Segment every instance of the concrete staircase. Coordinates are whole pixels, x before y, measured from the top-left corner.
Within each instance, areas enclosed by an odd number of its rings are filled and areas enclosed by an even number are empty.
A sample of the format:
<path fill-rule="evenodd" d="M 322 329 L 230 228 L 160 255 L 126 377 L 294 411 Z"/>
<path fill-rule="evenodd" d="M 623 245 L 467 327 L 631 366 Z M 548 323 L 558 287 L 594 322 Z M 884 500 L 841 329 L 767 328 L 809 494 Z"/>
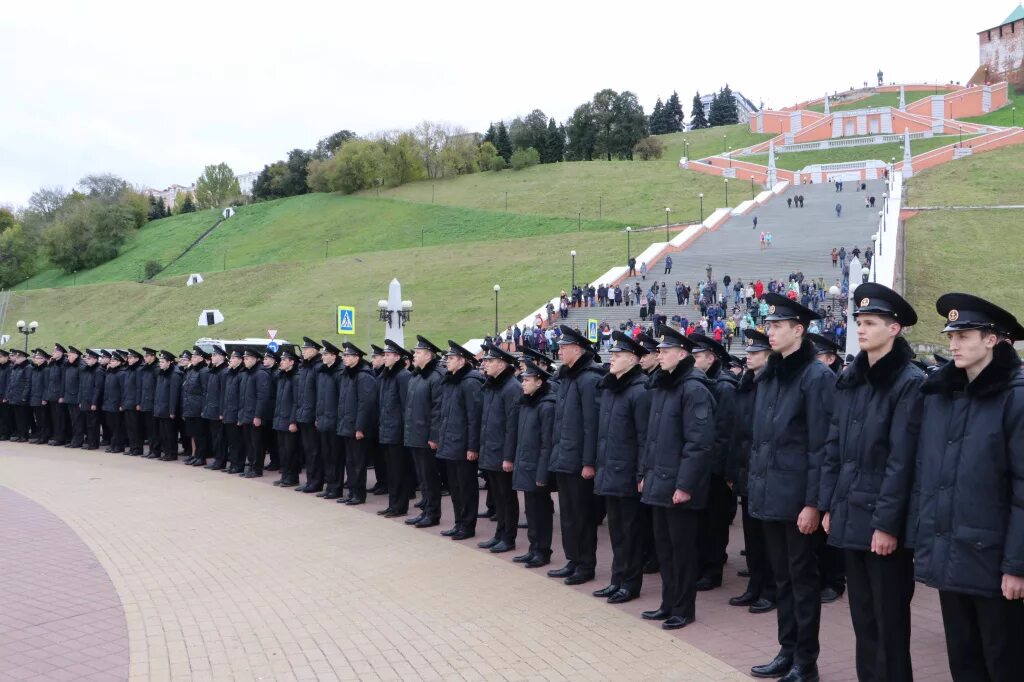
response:
<path fill-rule="evenodd" d="M 832 248 L 846 247 L 848 253 L 855 245 L 864 250 L 877 230 L 885 181 L 867 181 L 867 193 L 876 197 L 875 209 L 864 208 L 864 193 L 852 182 L 847 182 L 843 193 L 837 193 L 833 184 L 802 185 L 791 189 L 746 215 L 733 217 L 717 230 L 704 234 L 685 250 L 673 254 L 673 272 L 665 276 L 663 262 L 656 263 L 641 286 L 646 290 L 652 281 L 665 282 L 669 288 L 666 306 L 656 309 L 670 318 L 677 315 L 693 320 L 699 319 L 699 310 L 695 305 L 677 306 L 674 290 L 675 281 L 687 283 L 693 288 L 706 277 L 705 268 L 709 263 L 721 292 L 723 276 L 727 274 L 735 281 L 751 282 L 756 280 L 787 279 L 790 272 L 802 271 L 806 278 L 824 277 L 829 286 L 841 277 L 841 270 L 832 268 L 830 254 Z M 628 319 L 639 322 L 639 305 L 571 309 L 564 323 L 585 330 L 588 318 L 609 323 L 614 330 Z M 801 194 L 805 197 L 805 209 L 788 208 L 785 200 Z M 762 250 L 759 241 L 761 231 L 772 232 L 773 246 Z M 621 285 L 635 287 L 639 277 L 624 279 Z M 838 202 L 843 206 L 841 218 L 836 216 L 835 207 Z M 742 344 L 733 343 L 733 351 L 742 350 Z M 758 219 L 757 229 L 752 227 L 755 215 Z M 578 277 L 578 283 L 583 284 L 587 281 Z"/>

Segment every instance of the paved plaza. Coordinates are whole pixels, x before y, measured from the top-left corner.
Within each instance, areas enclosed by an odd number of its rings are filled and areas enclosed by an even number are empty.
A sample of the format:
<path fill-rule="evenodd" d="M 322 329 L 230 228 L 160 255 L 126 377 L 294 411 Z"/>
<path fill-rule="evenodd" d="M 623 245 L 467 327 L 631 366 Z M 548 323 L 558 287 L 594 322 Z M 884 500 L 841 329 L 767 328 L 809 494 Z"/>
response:
<path fill-rule="evenodd" d="M 418 530 L 376 515 L 386 498 L 373 496 L 365 506 L 347 507 L 270 485 L 273 473 L 255 481 L 173 463 L 76 450 L 0 442 L 0 679 L 7 680 L 610 680 L 747 680 L 749 665 L 766 662 L 777 652 L 775 614 L 754 616 L 725 602 L 742 591 L 739 522 L 735 523 L 724 587 L 698 596 L 697 623 L 671 634 L 640 618 L 639 612 L 658 605 L 659 577 L 646 575 L 642 598 L 616 608 L 588 594 L 607 583 L 610 559 L 606 531 L 601 527 L 597 580 L 576 589 L 511 562 L 512 554 L 494 555 L 476 548 L 476 541 L 490 536 L 493 525 L 482 519 L 475 540 L 455 543 L 437 534 L 452 517 L 447 498 L 441 528 Z M 917 680 L 949 680 L 936 594 L 920 585 L 914 600 L 913 655 Z M 845 599 L 822 608 L 822 680 L 853 680 L 853 638 Z M 525 552 L 525 530 L 518 546 Z"/>

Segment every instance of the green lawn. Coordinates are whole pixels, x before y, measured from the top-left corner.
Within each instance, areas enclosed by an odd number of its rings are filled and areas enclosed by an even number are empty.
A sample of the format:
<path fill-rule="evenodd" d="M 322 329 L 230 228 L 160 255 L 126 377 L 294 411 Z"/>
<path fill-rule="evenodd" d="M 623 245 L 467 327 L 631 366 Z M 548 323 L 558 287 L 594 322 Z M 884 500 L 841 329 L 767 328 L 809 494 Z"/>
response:
<path fill-rule="evenodd" d="M 1014 95 L 1011 88 L 1010 98 L 1007 105 L 995 111 L 989 113 L 982 116 L 962 119 L 963 121 L 1000 126 L 1009 126 L 1014 125 L 1019 127 L 1024 126 L 1024 94 L 1020 94 Z"/>
<path fill-rule="evenodd" d="M 853 110 L 857 109 L 888 106 L 893 107 L 899 107 L 899 92 L 885 92 L 875 94 L 853 102 L 837 104 L 830 104 L 830 111 Z M 915 101 L 934 95 L 936 93 L 930 91 L 905 91 L 905 103 L 908 105 Z M 807 108 L 811 111 L 824 112 L 823 102 Z"/>
<path fill-rule="evenodd" d="M 1024 314 L 1024 293 L 1019 284 L 1020 263 L 1024 260 L 1024 210 L 996 210 L 992 211 L 944 211 L 924 212 L 906 222 L 906 291 L 908 299 L 919 313 L 920 322 L 913 328 L 910 339 L 915 342 L 946 344 L 941 332 L 943 321 L 935 312 L 934 303 L 941 294 L 953 291 L 976 294 L 997 303 L 1021 318 Z"/>
<path fill-rule="evenodd" d="M 928 169 L 910 180 L 906 204 L 912 206 L 990 205 L 1024 205 L 1024 146 L 1017 145 L 994 150 Z"/>
<path fill-rule="evenodd" d="M 449 337 L 461 341 L 494 331 L 494 283 L 501 284 L 499 315 L 502 328 L 521 319 L 571 283 L 571 250 L 576 249 L 577 281 L 589 281 L 612 266 L 626 262 L 626 238 L 622 232 L 593 231 L 532 237 L 528 239 L 482 241 L 369 252 L 300 263 L 276 263 L 207 274 L 204 284 L 186 288 L 183 276 L 150 283 L 122 282 L 82 286 L 70 297 L 65 289 L 41 289 L 14 293 L 6 319 L 35 319 L 41 324 L 31 344 L 46 347 L 58 340 L 77 345 L 103 346 L 148 345 L 179 350 L 201 336 L 228 338 L 265 335 L 268 328 L 277 328 L 280 337 L 295 341 L 305 335 L 318 338 L 335 336 L 336 305 L 356 305 L 357 341 L 365 343 L 368 320 L 373 341 L 382 341 L 384 325 L 377 320 L 376 301 L 387 296 L 388 282 L 397 276 L 403 285 L 403 297 L 413 301 L 414 311 L 408 334 L 423 333 L 442 345 Z M 203 308 L 220 308 L 227 320 L 213 328 L 195 326 Z M 635 254 L 665 236 L 657 231 L 635 233 L 630 241 Z"/>
<path fill-rule="evenodd" d="M 775 154 L 777 168 L 796 171 L 813 164 L 826 164 L 868 160 L 888 160 L 895 156 L 898 161 L 903 159 L 903 142 L 871 145 L 779 154 Z M 911 141 L 911 152 L 915 155 L 958 142 L 959 138 L 955 136 L 947 136 L 921 139 Z M 764 165 L 768 164 L 768 154 L 761 154 L 736 158 L 740 160 Z M 967 141 L 971 137 L 964 134 L 963 139 Z"/>
<path fill-rule="evenodd" d="M 728 147 L 739 149 L 769 139 L 770 135 L 751 134 L 745 124 L 660 136 L 666 144 L 665 156 L 657 160 L 571 162 L 541 165 L 520 171 L 486 172 L 439 180 L 428 180 L 381 191 L 380 196 L 412 202 L 443 204 L 504 212 L 507 191 L 509 212 L 576 219 L 581 212 L 583 219 L 603 219 L 636 226 L 658 225 L 664 221 L 666 205 L 672 209 L 671 220 L 695 220 L 699 218 L 699 193 L 705 193 L 705 216 L 716 206 L 724 205 L 724 186 L 719 178 L 678 170 L 677 165 L 688 145 L 689 157 L 694 159 L 721 153 Z M 362 196 L 376 197 L 376 191 L 367 191 Z"/>

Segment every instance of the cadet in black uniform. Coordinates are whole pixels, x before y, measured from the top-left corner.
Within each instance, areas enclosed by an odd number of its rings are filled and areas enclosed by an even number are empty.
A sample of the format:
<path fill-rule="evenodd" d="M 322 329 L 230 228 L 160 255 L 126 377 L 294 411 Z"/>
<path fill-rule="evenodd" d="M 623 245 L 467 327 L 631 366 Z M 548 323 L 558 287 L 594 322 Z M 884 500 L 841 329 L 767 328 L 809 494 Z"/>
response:
<path fill-rule="evenodd" d="M 517 434 L 517 448 L 513 476 L 513 487 L 524 492 L 529 548 L 527 553 L 514 557 L 513 562 L 522 563 L 528 568 L 539 568 L 550 563 L 553 528 L 553 504 L 551 496 L 552 478 L 548 469 L 554 436 L 554 418 L 555 396 L 549 384 L 550 374 L 524 357 L 521 361 L 522 370 L 520 376 L 523 395 L 520 400 Z"/>
<path fill-rule="evenodd" d="M 46 387 L 44 393 L 44 399 L 49 412 L 50 438 L 47 444 L 55 446 L 64 446 L 69 440 L 67 424 L 67 411 L 63 401 L 63 391 L 66 348 L 57 342 L 47 359 L 46 378 Z"/>
<path fill-rule="evenodd" d="M 31 444 L 47 444 L 52 434 L 51 422 L 50 418 L 51 414 L 46 397 L 49 390 L 48 380 L 49 376 L 48 354 L 40 348 L 33 350 L 33 360 L 28 374 L 29 384 L 28 405 L 30 406 L 34 423 Z"/>
<path fill-rule="evenodd" d="M 122 395 L 124 379 L 121 367 L 124 357 L 116 351 L 111 353 L 105 370 L 102 394 L 103 403 L 102 409 L 110 435 L 110 441 L 105 453 L 123 453 L 125 448 L 123 420 L 122 415 Z"/>
<path fill-rule="evenodd" d="M 483 387 L 479 467 L 487 476 L 488 490 L 494 499 L 496 525 L 493 538 L 478 544 L 494 553 L 501 553 L 515 549 L 519 516 L 519 500 L 513 486 L 513 476 L 518 430 L 518 414 L 522 391 L 515 376 L 516 358 L 494 345 L 485 344 L 486 355 L 481 360 L 482 370 L 486 377 Z"/>
<path fill-rule="evenodd" d="M 344 342 L 342 358 L 345 367 L 338 379 L 338 417 L 337 434 L 344 439 L 345 459 L 349 490 L 348 497 L 338 501 L 350 505 L 359 505 L 365 502 L 367 493 L 366 486 L 367 469 L 371 456 L 371 449 L 376 438 L 378 413 L 378 387 L 370 365 L 365 359 L 365 352 L 350 342 Z"/>
<path fill-rule="evenodd" d="M 79 407 L 80 397 L 80 374 L 83 363 L 81 359 L 81 352 L 73 346 L 68 346 L 63 378 L 64 382 L 61 401 L 62 407 L 66 412 L 67 418 L 66 431 L 68 435 L 68 441 L 65 447 L 78 448 L 83 447 L 84 437 L 84 420 Z"/>
<path fill-rule="evenodd" d="M 243 379 L 247 376 L 242 370 L 242 352 L 233 349 L 228 360 L 228 367 L 224 372 L 221 402 L 221 412 L 225 457 L 227 466 L 222 470 L 230 474 L 244 474 L 245 450 L 243 446 L 241 428 L 238 423 L 242 397 Z"/>
<path fill-rule="evenodd" d="M 915 551 L 915 579 L 939 590 L 950 671 L 954 680 L 990 680 L 994 682 L 1020 681 L 1024 663 L 1024 442 L 1024 372 L 1012 342 L 1024 340 L 1024 330 L 1011 313 L 981 298 L 967 294 L 949 293 L 939 298 L 935 308 L 945 320 L 952 360 L 929 376 L 921 387 L 924 399 L 910 519 L 910 538 Z"/>
<path fill-rule="evenodd" d="M 11 367 L 7 384 L 6 400 L 11 413 L 12 431 L 12 442 L 27 442 L 30 434 L 31 421 L 31 412 L 28 403 L 30 388 L 29 364 L 27 362 L 27 356 L 21 349 L 10 349 Z"/>
<path fill-rule="evenodd" d="M 272 484 L 282 488 L 298 486 L 302 464 L 299 459 L 297 443 L 299 428 L 295 420 L 297 383 L 296 378 L 296 364 L 299 358 L 287 347 L 280 350 L 280 371 L 276 379 L 276 394 L 273 418 L 273 428 L 277 435 L 280 470 L 280 478 Z"/>
<path fill-rule="evenodd" d="M 224 437 L 223 420 L 223 397 L 225 380 L 228 367 L 225 361 L 226 355 L 224 349 L 215 346 L 210 353 L 210 365 L 207 370 L 202 413 L 201 413 L 209 438 L 210 455 L 213 460 L 205 467 L 212 470 L 221 470 L 225 468 L 227 453 Z"/>
<path fill-rule="evenodd" d="M 787 682 L 815 682 L 819 679 L 816 662 L 820 651 L 819 634 L 821 601 L 815 535 L 821 519 L 818 507 L 820 472 L 831 417 L 835 375 L 815 358 L 814 346 L 804 336 L 810 321 L 819 317 L 817 313 L 781 295 L 769 293 L 763 299 L 769 306 L 767 334 L 774 352 L 758 379 L 748 480 L 750 515 L 762 521 L 769 557 L 775 575 L 780 652 L 769 664 L 752 667 L 754 677 L 782 677 Z"/>
<path fill-rule="evenodd" d="M 904 542 L 920 424 L 920 390 L 925 374 L 911 362 L 913 352 L 901 333 L 905 327 L 915 325 L 918 317 L 912 307 L 893 290 L 873 282 L 859 285 L 854 293 L 857 334 L 861 351 L 838 380 L 830 434 L 822 469 L 819 507 L 826 511 L 822 521 L 830 547 L 843 551 L 849 583 L 850 612 L 856 637 L 856 663 L 858 679 L 892 682 L 910 681 L 913 677 L 910 655 L 910 604 L 913 593 L 913 555 Z"/>
<path fill-rule="evenodd" d="M 403 423 L 405 444 L 412 454 L 419 479 L 423 505 L 422 513 L 404 520 L 406 524 L 421 528 L 439 525 L 441 513 L 440 502 L 440 481 L 435 454 L 438 446 L 441 417 L 442 386 L 443 372 L 438 365 L 440 349 L 424 337 L 417 335 L 417 344 L 414 348 L 412 361 L 415 370 L 410 381 Z"/>
<path fill-rule="evenodd" d="M 85 353 L 84 361 L 79 374 L 79 408 L 82 416 L 84 433 L 84 450 L 97 450 L 100 444 L 100 424 L 102 413 L 102 395 L 104 384 L 104 373 L 99 363 L 100 353 L 88 348 Z"/>
<path fill-rule="evenodd" d="M 0 348 L 0 441 L 5 441 L 9 440 L 13 431 L 13 422 L 8 404 L 6 395 L 11 366 L 9 358 L 10 354 L 4 349 Z"/>
<path fill-rule="evenodd" d="M 409 356 L 409 352 L 390 339 L 385 341 L 386 348 L 382 355 L 382 370 L 378 377 L 378 427 L 379 441 L 384 449 L 388 464 L 388 506 L 378 513 L 388 518 L 403 516 L 408 513 L 408 501 L 414 495 L 415 477 L 412 457 L 404 443 L 404 420 L 409 385 L 412 375 L 405 366 L 404 360 Z"/>
<path fill-rule="evenodd" d="M 474 537 L 479 501 L 479 490 L 477 482 L 477 464 L 480 450 L 481 390 L 484 378 L 475 369 L 474 355 L 454 341 L 448 340 L 450 350 L 445 355 L 447 371 L 442 382 L 442 401 L 440 411 L 439 437 L 436 458 L 446 464 L 454 519 L 454 527 L 441 533 L 457 541 Z"/>
<path fill-rule="evenodd" d="M 317 492 L 317 497 L 333 500 L 341 498 L 345 473 L 344 441 L 337 431 L 338 421 L 339 377 L 343 367 L 340 360 L 341 350 L 324 338 L 321 352 L 322 362 L 317 372 L 316 409 L 315 426 L 319 436 L 319 451 L 324 473 L 324 490 Z"/>
<path fill-rule="evenodd" d="M 174 354 L 165 350 L 160 352 L 153 399 L 153 415 L 156 420 L 160 443 L 157 450 L 162 453 L 158 458 L 162 461 L 176 461 L 178 452 L 176 420 L 178 416 L 183 375 L 180 369 L 176 366 Z M 151 444 L 151 455 L 154 448 Z"/>
<path fill-rule="evenodd" d="M 128 448 L 126 454 L 132 456 L 141 456 L 143 452 L 143 440 L 144 434 L 142 428 L 140 405 L 141 398 L 140 365 L 142 354 L 130 348 L 124 353 L 127 365 L 122 371 L 123 379 L 122 402 L 122 415 Z"/>
<path fill-rule="evenodd" d="M 308 337 L 303 337 L 302 358 L 294 373 L 295 422 L 298 424 L 299 434 L 296 440 L 296 454 L 300 469 L 304 464 L 306 471 L 306 483 L 298 488 L 298 492 L 315 493 L 323 490 L 323 463 L 319 447 L 320 443 L 315 424 L 317 401 L 317 384 L 318 372 L 321 362 L 320 353 L 322 346 Z"/>

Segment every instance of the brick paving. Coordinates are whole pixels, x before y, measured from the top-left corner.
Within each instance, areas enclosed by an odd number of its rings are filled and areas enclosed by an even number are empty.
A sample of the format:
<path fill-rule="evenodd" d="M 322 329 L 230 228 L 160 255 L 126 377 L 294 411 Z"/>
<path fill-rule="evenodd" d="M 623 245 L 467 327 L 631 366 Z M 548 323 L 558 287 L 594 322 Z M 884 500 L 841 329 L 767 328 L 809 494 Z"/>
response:
<path fill-rule="evenodd" d="M 129 679 L 175 680 L 452 679 L 637 679 L 746 680 L 750 665 L 767 661 L 777 652 L 775 613 L 754 616 L 725 602 L 742 591 L 746 581 L 737 577 L 741 532 L 735 523 L 724 587 L 698 596 L 697 623 L 671 634 L 639 618 L 640 611 L 658 606 L 659 577 L 647 575 L 640 600 L 612 607 L 588 594 L 607 581 L 611 556 L 604 527 L 599 534 L 598 575 L 593 583 L 573 588 L 511 562 L 512 553 L 494 556 L 474 545 L 491 534 L 492 524 L 482 518 L 475 540 L 457 543 L 437 535 L 451 517 L 450 503 L 444 499 L 442 526 L 419 531 L 375 515 L 385 504 L 384 497 L 371 497 L 368 504 L 351 508 L 270 486 L 274 474 L 252 481 L 198 468 L 113 455 L 0 443 L 0 483 L 38 501 L 72 527 L 99 558 L 123 604 L 130 652 Z M 949 680 L 936 593 L 919 585 L 914 604 L 913 655 L 917 680 Z M 821 673 L 826 681 L 855 680 L 852 630 L 845 598 L 823 607 Z M 554 567 L 561 560 L 556 520 Z M 0 604 L 8 601 L 6 581 L 0 583 Z M 31 534 L 50 534 L 49 525 Z"/>

